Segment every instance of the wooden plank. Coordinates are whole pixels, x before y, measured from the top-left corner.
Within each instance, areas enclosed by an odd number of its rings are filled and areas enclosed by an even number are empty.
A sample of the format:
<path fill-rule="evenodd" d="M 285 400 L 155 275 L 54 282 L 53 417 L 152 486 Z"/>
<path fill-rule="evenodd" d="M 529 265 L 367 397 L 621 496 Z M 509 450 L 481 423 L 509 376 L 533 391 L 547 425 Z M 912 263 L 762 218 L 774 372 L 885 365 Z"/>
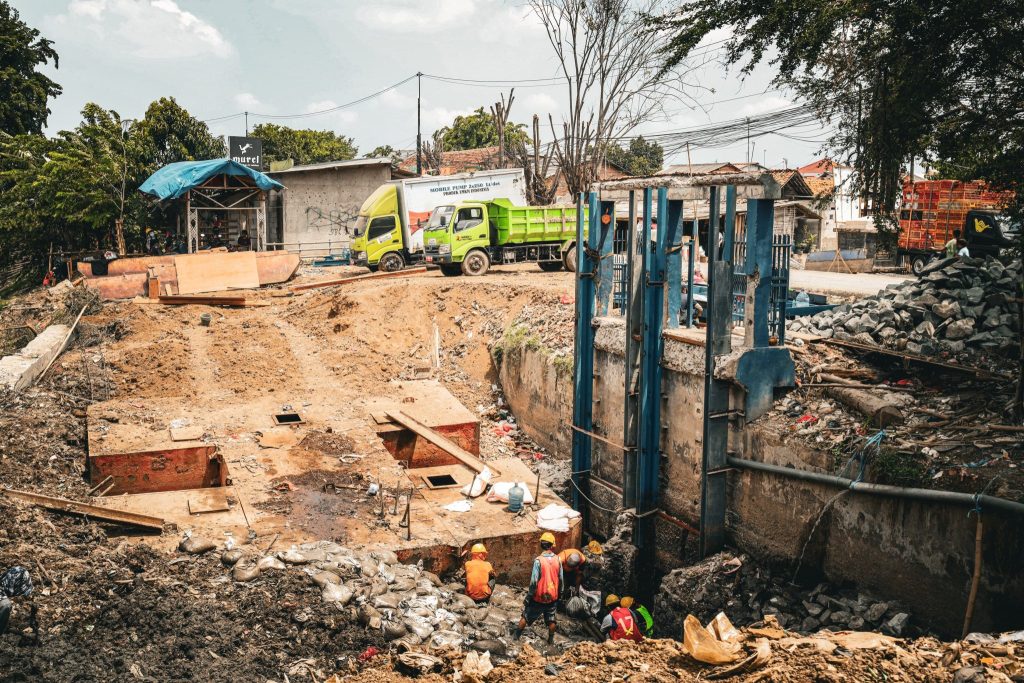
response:
<path fill-rule="evenodd" d="M 375 423 L 379 425 L 390 425 L 395 423 L 386 414 L 382 413 L 373 413 L 371 416 Z"/>
<path fill-rule="evenodd" d="M 159 531 L 163 530 L 164 520 L 160 518 L 117 510 L 39 494 L 6 488 L 1 491 L 10 499 L 17 500 L 48 509 L 86 517 Z"/>
<path fill-rule="evenodd" d="M 831 338 L 823 338 L 817 343 L 824 343 L 830 345 L 843 347 L 866 352 L 876 353 L 902 359 L 908 361 L 915 362 L 939 368 L 970 374 L 982 379 L 1002 376 L 1008 378 L 1008 376 L 990 372 L 986 370 L 965 365 L 950 364 L 937 361 L 921 356 L 893 350 L 882 347 Z"/>
<path fill-rule="evenodd" d="M 346 284 L 367 280 L 389 278 L 420 274 L 427 272 L 427 267 L 418 267 L 392 272 L 381 272 L 349 277 L 290 286 L 291 291 L 300 291 Z"/>
<path fill-rule="evenodd" d="M 176 442 L 185 441 L 200 440 L 204 434 L 204 430 L 200 427 L 192 426 L 194 427 L 186 427 L 170 428 L 169 431 L 171 440 Z"/>
<path fill-rule="evenodd" d="M 204 254 L 179 255 L 174 257 L 177 274 L 179 295 L 206 292 L 224 291 L 230 289 L 257 289 L 260 284 L 255 253 L 249 252 L 219 252 Z"/>
<path fill-rule="evenodd" d="M 223 512 L 231 510 L 227 500 L 227 492 L 225 488 L 214 488 L 206 489 L 192 493 L 189 497 L 188 502 L 189 515 L 209 513 Z"/>
<path fill-rule="evenodd" d="M 474 455 L 462 448 L 452 441 L 404 412 L 400 411 L 386 411 L 387 416 L 396 422 L 450 454 L 471 469 L 479 473 L 485 468 L 489 468 L 496 475 L 500 475 L 499 471 L 486 464 Z"/>

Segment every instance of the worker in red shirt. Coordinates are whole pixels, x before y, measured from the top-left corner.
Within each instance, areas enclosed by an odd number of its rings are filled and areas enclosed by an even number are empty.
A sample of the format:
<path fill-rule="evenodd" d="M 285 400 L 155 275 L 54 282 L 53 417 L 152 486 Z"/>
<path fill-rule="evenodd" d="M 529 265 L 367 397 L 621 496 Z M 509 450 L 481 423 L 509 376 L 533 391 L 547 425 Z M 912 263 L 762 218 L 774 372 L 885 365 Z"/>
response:
<path fill-rule="evenodd" d="M 530 584 L 524 604 L 524 612 L 518 624 L 513 631 L 514 637 L 518 639 L 527 626 L 543 616 L 548 629 L 548 643 L 553 644 L 556 627 L 556 607 L 564 580 L 561 561 L 553 551 L 555 538 L 551 532 L 545 532 L 540 539 L 541 553 L 534 561 Z"/>
<path fill-rule="evenodd" d="M 492 593 L 495 583 L 495 577 L 493 567 L 487 560 L 487 549 L 483 543 L 475 543 L 471 549 L 471 559 L 465 563 L 466 579 L 466 594 L 479 604 L 488 602 Z"/>
<path fill-rule="evenodd" d="M 604 635 L 611 640 L 631 640 L 638 642 L 643 641 L 643 635 L 635 613 L 631 609 L 621 606 L 618 596 L 610 593 L 605 600 L 605 606 L 608 611 L 601 624 L 601 630 Z"/>

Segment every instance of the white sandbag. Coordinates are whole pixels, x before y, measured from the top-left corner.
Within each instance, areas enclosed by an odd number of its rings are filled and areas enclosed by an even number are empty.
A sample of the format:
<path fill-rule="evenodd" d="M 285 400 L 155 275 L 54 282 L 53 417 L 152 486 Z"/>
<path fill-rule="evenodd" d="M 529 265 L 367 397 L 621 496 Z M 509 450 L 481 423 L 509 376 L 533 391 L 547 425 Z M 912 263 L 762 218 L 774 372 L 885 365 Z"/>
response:
<path fill-rule="evenodd" d="M 537 526 L 542 529 L 558 532 L 567 532 L 569 529 L 569 520 L 580 516 L 580 513 L 567 507 L 555 504 L 550 504 L 537 513 Z"/>
<path fill-rule="evenodd" d="M 353 596 L 353 590 L 342 584 L 328 583 L 323 586 L 321 595 L 324 602 L 332 603 L 336 603 L 340 606 L 345 606 L 350 602 Z"/>
<path fill-rule="evenodd" d="M 482 471 L 474 476 L 474 479 L 461 490 L 462 495 L 469 497 L 478 497 L 485 491 L 493 476 L 489 468 L 485 467 Z"/>

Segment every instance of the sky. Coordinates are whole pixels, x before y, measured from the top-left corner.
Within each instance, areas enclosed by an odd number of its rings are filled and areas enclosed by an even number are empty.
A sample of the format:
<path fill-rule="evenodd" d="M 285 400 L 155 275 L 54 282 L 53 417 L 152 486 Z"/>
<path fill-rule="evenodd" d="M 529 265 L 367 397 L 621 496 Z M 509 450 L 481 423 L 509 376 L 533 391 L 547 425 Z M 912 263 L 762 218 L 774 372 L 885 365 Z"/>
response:
<path fill-rule="evenodd" d="M 451 78 L 481 80 L 528 80 L 557 76 L 557 62 L 542 25 L 521 0 L 10 0 L 26 22 L 52 41 L 60 57 L 58 70 L 49 65 L 45 71 L 63 87 L 63 94 L 52 102 L 48 133 L 77 126 L 83 105 L 90 101 L 117 111 L 124 119 L 141 117 L 151 100 L 170 95 L 219 135 L 244 135 L 246 110 L 250 126 L 266 121 L 302 128 L 329 129 L 353 138 L 363 154 L 382 144 L 405 150 L 415 148 L 417 79 L 341 111 L 294 118 L 267 118 L 320 111 L 374 94 L 419 72 Z M 693 101 L 665 103 L 666 116 L 646 123 L 636 132 L 648 133 L 687 128 L 762 113 L 791 105 L 794 101 L 772 86 L 773 67 L 764 64 L 743 79 L 714 61 L 686 75 L 697 85 L 688 92 Z M 422 127 L 424 139 L 458 115 L 493 104 L 508 87 L 462 85 L 426 79 L 422 80 Z M 566 86 L 521 84 L 516 89 L 510 120 L 529 123 L 535 113 L 558 122 L 565 110 Z M 753 159 L 773 167 L 796 167 L 820 157 L 820 144 L 767 135 L 752 141 Z M 747 160 L 746 142 L 723 149 L 691 149 L 692 162 Z M 818 124 L 798 131 L 802 139 L 820 138 Z M 686 163 L 685 154 L 677 154 L 665 163 Z"/>

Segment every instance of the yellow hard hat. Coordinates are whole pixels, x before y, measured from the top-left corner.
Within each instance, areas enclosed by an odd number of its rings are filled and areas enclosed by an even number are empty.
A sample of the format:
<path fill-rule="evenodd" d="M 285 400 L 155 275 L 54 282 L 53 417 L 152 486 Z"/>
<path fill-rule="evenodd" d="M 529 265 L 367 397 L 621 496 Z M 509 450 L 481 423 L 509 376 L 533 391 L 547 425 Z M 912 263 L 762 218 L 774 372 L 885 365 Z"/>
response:
<path fill-rule="evenodd" d="M 546 542 L 551 543 L 553 546 L 556 542 L 555 536 L 550 532 L 544 532 L 540 538 L 540 542 Z"/>
<path fill-rule="evenodd" d="M 620 600 L 618 596 L 614 594 L 608 594 L 605 599 L 604 603 L 606 607 L 611 606 L 620 602 Z"/>
<path fill-rule="evenodd" d="M 488 551 L 483 543 L 475 543 L 471 549 L 471 553 L 475 554 L 478 553 L 482 553 L 486 554 Z"/>
<path fill-rule="evenodd" d="M 603 553 L 603 549 L 600 543 L 595 540 L 591 540 L 588 544 L 587 548 L 590 553 L 596 555 L 600 555 Z"/>
<path fill-rule="evenodd" d="M 624 608 L 630 608 L 634 603 L 634 599 L 629 596 L 623 596 L 620 601 L 620 605 Z"/>

